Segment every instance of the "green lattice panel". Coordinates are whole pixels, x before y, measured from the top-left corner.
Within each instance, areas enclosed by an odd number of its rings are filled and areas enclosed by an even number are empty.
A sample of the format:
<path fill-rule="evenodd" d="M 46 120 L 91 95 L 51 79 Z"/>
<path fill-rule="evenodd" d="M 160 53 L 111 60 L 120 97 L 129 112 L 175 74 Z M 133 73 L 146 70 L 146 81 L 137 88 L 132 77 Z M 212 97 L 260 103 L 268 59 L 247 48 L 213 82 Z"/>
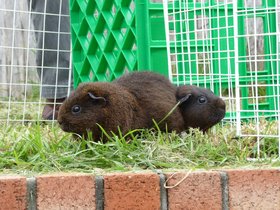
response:
<path fill-rule="evenodd" d="M 71 25 L 73 60 L 74 83 L 75 87 L 81 82 L 94 81 L 110 81 L 121 75 L 126 71 L 132 71 L 136 69 L 137 62 L 136 53 L 135 16 L 135 10 L 133 2 L 130 0 L 120 1 L 71 0 Z"/>
<path fill-rule="evenodd" d="M 151 70 L 162 74 L 168 77 L 167 53 L 162 2 L 157 2 L 153 0 L 115 0 L 111 1 L 101 0 L 70 0 L 71 31 L 72 39 L 72 50 L 73 64 L 74 84 L 75 88 L 80 82 L 95 81 L 110 81 L 120 76 L 127 71 L 134 71 Z"/>

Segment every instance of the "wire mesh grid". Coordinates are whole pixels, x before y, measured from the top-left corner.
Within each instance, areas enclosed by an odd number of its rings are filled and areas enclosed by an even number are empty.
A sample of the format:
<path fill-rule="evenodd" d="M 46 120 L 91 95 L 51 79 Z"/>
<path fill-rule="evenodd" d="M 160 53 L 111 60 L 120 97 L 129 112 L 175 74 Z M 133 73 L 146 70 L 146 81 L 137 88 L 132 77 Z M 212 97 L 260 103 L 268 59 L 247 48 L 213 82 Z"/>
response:
<path fill-rule="evenodd" d="M 278 157 L 280 157 L 280 125 L 279 120 L 280 116 L 279 103 L 280 96 L 279 65 L 280 42 L 279 23 L 280 12 L 279 7 L 279 1 L 259 0 L 240 0 L 236 1 L 228 0 L 165 0 L 164 5 L 164 11 L 169 64 L 169 71 L 170 79 L 178 85 L 183 84 L 192 84 L 209 88 L 224 99 L 227 105 L 227 113 L 224 122 L 232 125 L 238 136 L 254 137 L 257 141 L 258 158 L 260 157 L 261 149 L 261 142 L 265 139 L 273 139 L 278 141 Z"/>
<path fill-rule="evenodd" d="M 0 108 L 1 106 L 0 119 L 1 122 L 22 122 L 43 120 L 41 117 L 46 98 L 54 99 L 63 97 L 58 89 L 64 89 L 64 95 L 69 93 L 71 88 L 72 83 L 71 79 L 70 52 L 68 45 L 70 45 L 70 32 L 68 29 L 67 22 L 69 18 L 68 5 L 67 1 L 62 0 L 56 1 L 38 0 L 0 0 Z M 61 84 L 61 72 L 64 71 L 64 82 Z M 44 88 L 48 89 L 48 93 L 44 93 Z"/>

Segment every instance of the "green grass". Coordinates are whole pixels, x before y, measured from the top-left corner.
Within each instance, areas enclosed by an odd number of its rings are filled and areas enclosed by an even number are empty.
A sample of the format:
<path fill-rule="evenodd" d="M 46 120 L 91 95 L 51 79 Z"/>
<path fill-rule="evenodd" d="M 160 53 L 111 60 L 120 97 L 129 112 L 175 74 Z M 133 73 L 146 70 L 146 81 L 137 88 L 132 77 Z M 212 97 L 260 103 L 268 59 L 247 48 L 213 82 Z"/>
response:
<path fill-rule="evenodd" d="M 168 134 L 156 131 L 151 131 L 145 130 L 140 133 L 132 130 L 128 135 L 130 140 L 126 142 L 124 136 L 114 137 L 106 144 L 90 140 L 78 140 L 73 138 L 71 134 L 65 133 L 56 125 L 31 123 L 27 125 L 16 124 L 10 125 L 1 125 L 0 132 L 0 173 L 14 173 L 26 175 L 33 174 L 38 174 L 58 171 L 69 172 L 67 171 L 98 173 L 109 171 L 154 170 L 201 169 L 233 168 L 240 167 L 267 167 L 280 166 L 280 160 L 274 161 L 272 160 L 278 158 L 278 139 L 269 138 L 261 139 L 260 144 L 261 150 L 260 157 L 266 160 L 248 161 L 248 158 L 257 158 L 257 143 L 255 137 L 237 138 L 235 135 L 235 130 L 228 125 L 223 126 L 217 126 L 208 133 L 204 134 L 197 130 L 193 130 L 188 134 L 185 133 L 180 135 L 174 133 Z M 270 123 L 271 129 L 275 124 Z M 247 125 L 248 129 L 251 129 L 251 125 Z"/>

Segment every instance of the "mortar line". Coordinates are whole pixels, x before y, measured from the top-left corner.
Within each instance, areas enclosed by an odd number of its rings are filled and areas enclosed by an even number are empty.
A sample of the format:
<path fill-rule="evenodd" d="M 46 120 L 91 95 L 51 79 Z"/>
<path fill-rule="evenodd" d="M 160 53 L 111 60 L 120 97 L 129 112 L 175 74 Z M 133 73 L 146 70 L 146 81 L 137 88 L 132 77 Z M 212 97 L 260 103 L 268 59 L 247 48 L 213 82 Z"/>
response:
<path fill-rule="evenodd" d="M 168 203 L 167 190 L 164 186 L 166 179 L 165 175 L 163 173 L 159 172 L 158 174 L 160 179 L 160 196 L 161 210 L 168 210 Z"/>
<path fill-rule="evenodd" d="M 37 210 L 37 185 L 36 178 L 34 177 L 30 178 L 27 178 L 27 209 L 30 210 Z"/>
<path fill-rule="evenodd" d="M 221 181 L 222 195 L 222 209 L 225 210 L 229 210 L 229 197 L 228 180 L 228 176 L 226 172 L 220 172 Z"/>
<path fill-rule="evenodd" d="M 104 180 L 102 176 L 96 176 L 95 179 L 96 186 L 95 189 L 96 193 L 95 191 L 96 199 L 96 210 L 104 210 Z"/>

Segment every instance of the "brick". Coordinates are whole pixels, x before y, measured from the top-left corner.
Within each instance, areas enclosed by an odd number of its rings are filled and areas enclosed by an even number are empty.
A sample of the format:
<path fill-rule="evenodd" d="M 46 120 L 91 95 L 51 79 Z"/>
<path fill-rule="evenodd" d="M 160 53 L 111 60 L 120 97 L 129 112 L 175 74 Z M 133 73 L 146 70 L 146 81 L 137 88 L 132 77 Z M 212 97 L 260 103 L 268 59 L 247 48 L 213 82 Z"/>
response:
<path fill-rule="evenodd" d="M 141 210 L 139 209 L 148 210 L 155 210 L 160 209 L 160 183 L 159 176 L 156 174 L 145 173 L 139 174 L 123 174 L 114 174 L 108 175 L 104 177 L 104 188 L 105 210 L 120 210 L 118 209 L 127 210 Z"/>
<path fill-rule="evenodd" d="M 196 210 L 206 210 L 213 209 L 217 210 L 222 209 L 222 199 L 221 178 L 219 172 L 193 172 L 188 175 L 185 179 L 184 178 L 188 173 L 179 172 L 175 174 L 171 177 L 172 174 L 166 174 L 167 179 L 170 178 L 167 183 L 167 186 L 172 186 L 184 179 L 178 186 L 168 189 L 168 204 L 170 210 L 189 210 L 187 209 Z"/>
<path fill-rule="evenodd" d="M 241 209 L 261 209 L 272 210 L 280 208 L 280 170 L 233 170 L 231 171 L 227 171 L 228 175 L 229 191 L 229 205 L 230 209 L 236 210 Z"/>
<path fill-rule="evenodd" d="M 41 176 L 37 177 L 37 205 L 38 209 L 51 210 L 62 210 L 81 209 L 85 210 L 90 209 L 95 209 L 95 178 L 89 175 L 73 174 L 57 174 L 55 175 L 49 175 Z"/>
<path fill-rule="evenodd" d="M 0 176 L 0 209 L 3 210 L 9 209 L 10 210 L 23 210 L 27 209 L 27 189 L 26 178 L 22 177 L 8 176 Z"/>

